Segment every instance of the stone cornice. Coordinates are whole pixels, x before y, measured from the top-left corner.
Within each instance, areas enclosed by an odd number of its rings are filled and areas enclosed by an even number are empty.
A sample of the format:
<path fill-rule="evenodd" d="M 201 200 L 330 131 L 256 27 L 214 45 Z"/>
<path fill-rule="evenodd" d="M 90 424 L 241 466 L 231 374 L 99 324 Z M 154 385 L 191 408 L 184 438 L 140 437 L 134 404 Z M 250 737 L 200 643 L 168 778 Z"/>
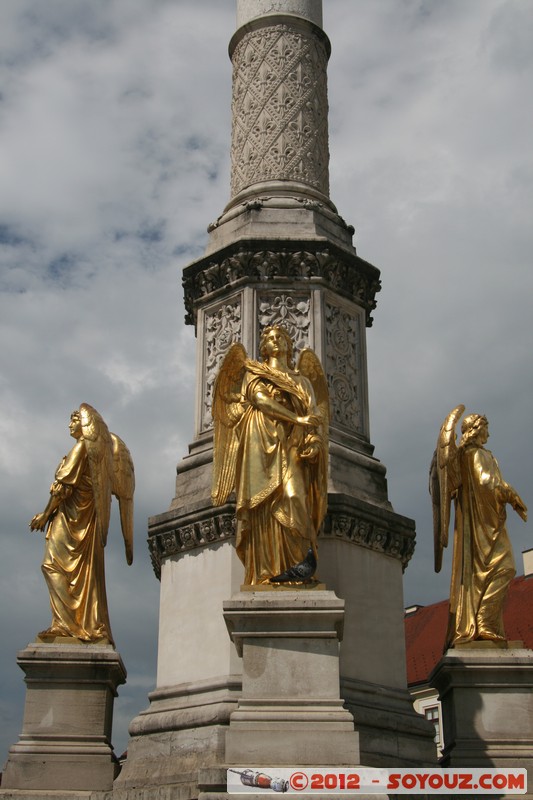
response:
<path fill-rule="evenodd" d="M 328 499 L 328 510 L 319 539 L 336 539 L 385 554 L 401 561 L 404 570 L 414 552 L 415 542 L 414 522 L 387 509 L 380 509 L 347 496 L 331 494 Z M 154 572 L 159 580 L 161 575 L 161 565 L 164 559 L 188 551 L 199 549 L 232 539 L 235 535 L 236 525 L 233 504 L 229 503 L 219 508 L 207 508 L 187 514 L 169 512 L 150 519 L 148 545 Z"/>
<path fill-rule="evenodd" d="M 196 324 L 198 305 L 215 299 L 226 291 L 251 282 L 261 283 L 270 280 L 300 284 L 318 282 L 363 307 L 366 313 L 366 324 L 370 327 L 372 323 L 371 313 L 376 306 L 375 296 L 381 287 L 379 270 L 368 262 L 339 248 L 320 241 L 284 241 L 278 243 L 274 241 L 253 240 L 235 243 L 213 255 L 200 259 L 183 270 L 183 282 L 187 324 Z"/>
<path fill-rule="evenodd" d="M 403 571 L 414 553 L 416 538 L 414 521 L 387 509 L 370 505 L 348 495 L 330 494 L 328 498 L 328 510 L 321 535 L 322 539 L 340 539 L 401 560 Z"/>
<path fill-rule="evenodd" d="M 150 519 L 148 545 L 152 565 L 157 578 L 161 579 L 161 564 L 165 558 L 187 551 L 198 549 L 230 539 L 235 536 L 235 526 L 234 507 L 231 503 L 218 508 L 209 508 L 201 510 L 197 514 L 183 515 L 178 512 L 174 515 L 168 513 Z"/>

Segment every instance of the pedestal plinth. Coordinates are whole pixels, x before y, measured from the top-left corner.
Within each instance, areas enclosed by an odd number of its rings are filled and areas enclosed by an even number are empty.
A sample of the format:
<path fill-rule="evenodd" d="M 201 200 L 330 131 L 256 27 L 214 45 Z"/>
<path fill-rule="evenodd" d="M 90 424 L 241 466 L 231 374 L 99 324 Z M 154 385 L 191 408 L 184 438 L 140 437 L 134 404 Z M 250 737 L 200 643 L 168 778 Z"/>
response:
<path fill-rule="evenodd" d="M 277 765 L 354 765 L 359 763 L 358 737 L 354 730 L 353 717 L 344 707 L 339 691 L 339 643 L 342 637 L 344 602 L 325 589 L 276 589 L 269 591 L 242 591 L 224 603 L 224 615 L 229 632 L 243 663 L 243 689 L 237 708 L 231 715 L 225 754 L 227 764 Z"/>
<path fill-rule="evenodd" d="M 47 790 L 108 790 L 112 788 L 117 762 L 113 755 L 111 740 L 113 704 L 117 686 L 126 682 L 126 671 L 120 656 L 111 645 L 58 644 L 32 643 L 18 653 L 17 662 L 24 672 L 27 685 L 23 726 L 18 743 L 10 748 L 7 764 L 2 779 L 2 789 Z"/>
<path fill-rule="evenodd" d="M 448 650 L 431 675 L 430 684 L 438 690 L 442 706 L 444 740 L 446 744 L 441 761 L 442 766 L 455 768 L 470 767 L 522 767 L 528 770 L 528 797 L 533 797 L 533 651 L 524 649 L 501 649 L 489 643 L 476 643 L 472 645 Z"/>

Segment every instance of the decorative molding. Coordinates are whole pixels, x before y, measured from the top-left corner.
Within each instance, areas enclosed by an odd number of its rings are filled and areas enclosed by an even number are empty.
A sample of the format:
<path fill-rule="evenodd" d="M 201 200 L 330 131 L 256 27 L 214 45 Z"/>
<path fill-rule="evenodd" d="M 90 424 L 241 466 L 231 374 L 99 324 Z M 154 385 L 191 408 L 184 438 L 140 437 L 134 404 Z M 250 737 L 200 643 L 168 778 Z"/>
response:
<path fill-rule="evenodd" d="M 259 309 L 258 320 L 260 330 L 267 326 L 282 325 L 288 332 L 292 338 L 295 351 L 299 351 L 309 345 L 310 311 L 310 298 L 309 293 L 299 295 L 275 292 L 260 292 L 258 296 L 258 305 Z"/>
<path fill-rule="evenodd" d="M 402 528 L 390 525 L 385 521 L 376 521 L 359 514 L 355 510 L 351 511 L 329 510 L 326 516 L 321 534 L 323 538 L 334 539 L 340 539 L 400 559 L 404 571 L 415 550 L 415 534 L 414 529 Z"/>
<path fill-rule="evenodd" d="M 202 407 L 201 422 L 201 432 L 209 430 L 213 427 L 211 415 L 212 396 L 214 384 L 218 370 L 224 356 L 232 343 L 241 340 L 242 336 L 241 311 L 241 297 L 233 301 L 225 303 L 205 313 L 204 322 L 205 360 L 203 375 Z"/>
<path fill-rule="evenodd" d="M 396 519 L 411 522 L 392 513 L 384 514 L 383 519 L 373 518 L 355 509 L 336 509 L 333 504 L 328 510 L 319 539 L 338 539 L 397 558 L 405 569 L 414 551 L 415 545 L 414 522 L 412 529 L 407 525 L 398 525 Z M 221 509 L 205 509 L 198 513 L 199 519 L 181 519 L 177 516 L 152 529 L 149 533 L 148 544 L 152 565 L 157 578 L 161 578 L 161 566 L 164 559 L 185 552 L 217 544 L 235 537 L 236 523 L 233 504 L 228 504 Z"/>
<path fill-rule="evenodd" d="M 198 304 L 213 299 L 226 288 L 251 281 L 261 282 L 273 280 L 301 283 L 320 279 L 325 286 L 353 301 L 365 310 L 367 327 L 372 325 L 371 313 L 376 306 L 375 294 L 381 289 L 379 270 L 356 256 L 350 256 L 333 248 L 319 249 L 293 249 L 285 241 L 281 250 L 272 248 L 261 250 L 238 247 L 225 255 L 200 260 L 183 271 L 183 284 L 187 324 L 196 324 Z"/>
<path fill-rule="evenodd" d="M 326 202 L 301 195 L 292 194 L 285 191 L 283 194 L 274 194 L 269 196 L 268 192 L 253 196 L 249 199 L 229 205 L 227 210 L 214 221 L 208 225 L 207 230 L 209 234 L 222 225 L 246 212 L 276 209 L 290 210 L 303 208 L 309 211 L 316 211 L 348 233 L 351 238 L 356 233 L 353 225 L 347 223 L 338 213 L 330 201 Z M 288 185 L 294 188 L 293 183 Z"/>
<path fill-rule="evenodd" d="M 359 320 L 354 314 L 339 306 L 325 303 L 325 329 L 326 339 L 325 366 L 331 401 L 331 423 L 344 429 L 351 433 L 365 434 L 361 402 L 361 377 L 358 365 L 361 344 L 360 339 Z"/>
<path fill-rule="evenodd" d="M 256 183 L 275 180 L 296 180 L 310 185 L 329 196 L 329 175 L 327 79 L 327 65 L 328 55 L 324 39 L 311 30 L 299 29 L 298 25 L 285 23 L 267 24 L 263 23 L 260 28 L 248 31 L 237 43 L 232 53 L 233 77 L 232 120 L 232 198 L 247 187 Z"/>
<path fill-rule="evenodd" d="M 223 509 L 217 510 L 211 509 L 208 516 L 185 523 L 177 518 L 170 521 L 170 525 L 166 526 L 161 530 L 149 531 L 148 547 L 153 568 L 157 578 L 161 579 L 161 566 L 164 559 L 183 552 L 201 548 L 227 540 L 235 535 L 235 515 Z"/>

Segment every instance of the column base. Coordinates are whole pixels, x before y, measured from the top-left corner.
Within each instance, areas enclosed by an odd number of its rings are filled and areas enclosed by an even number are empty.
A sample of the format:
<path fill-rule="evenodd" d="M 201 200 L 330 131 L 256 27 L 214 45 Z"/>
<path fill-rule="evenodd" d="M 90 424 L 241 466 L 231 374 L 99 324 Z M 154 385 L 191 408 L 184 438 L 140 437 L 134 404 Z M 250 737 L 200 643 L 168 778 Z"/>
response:
<path fill-rule="evenodd" d="M 136 788 L 136 800 L 148 799 L 164 791 L 164 787 L 173 787 L 174 793 L 167 797 L 196 797 L 198 770 L 218 765 L 224 761 L 225 737 L 231 711 L 237 707 L 237 699 L 241 689 L 241 676 L 228 676 L 217 679 L 186 683 L 172 687 L 160 688 L 150 694 L 150 707 L 135 718 L 129 728 L 128 759 L 114 785 L 114 798 L 128 797 L 127 790 Z M 146 794 L 141 794 L 141 788 Z"/>
<path fill-rule="evenodd" d="M 388 768 L 429 767 L 437 765 L 433 726 L 413 709 L 412 698 L 408 691 L 341 677 L 341 691 L 346 706 L 353 716 L 355 728 L 359 736 L 361 763 L 366 766 Z"/>

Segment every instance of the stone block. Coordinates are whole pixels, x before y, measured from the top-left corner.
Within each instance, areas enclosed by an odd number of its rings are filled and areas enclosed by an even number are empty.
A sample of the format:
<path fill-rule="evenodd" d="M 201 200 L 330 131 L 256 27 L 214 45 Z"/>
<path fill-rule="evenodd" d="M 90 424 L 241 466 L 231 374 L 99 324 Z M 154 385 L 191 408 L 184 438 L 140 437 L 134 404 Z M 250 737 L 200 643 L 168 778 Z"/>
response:
<path fill-rule="evenodd" d="M 438 690 L 442 708 L 444 739 L 446 743 L 441 760 L 442 766 L 455 768 L 468 767 L 525 767 L 528 772 L 528 786 L 533 788 L 533 651 L 525 649 L 507 649 L 475 642 L 470 645 L 448 650 L 430 675 L 429 684 Z"/>
<path fill-rule="evenodd" d="M 24 673 L 27 686 L 23 726 L 18 743 L 11 746 L 2 780 L 2 789 L 35 790 L 109 790 L 119 769 L 111 744 L 113 704 L 117 686 L 125 682 L 126 672 L 120 656 L 111 645 L 51 644 L 36 642 L 28 646 L 18 654 L 17 661 Z"/>
<path fill-rule="evenodd" d="M 294 589 L 269 592 L 242 591 L 224 603 L 224 615 L 230 636 L 243 660 L 243 682 L 242 695 L 236 710 L 231 714 L 229 729 L 226 738 L 226 764 L 249 763 L 255 765 L 358 764 L 359 760 L 358 738 L 353 726 L 353 717 L 343 706 L 339 693 L 339 642 L 342 636 L 344 602 L 327 590 Z"/>
<path fill-rule="evenodd" d="M 197 770 L 218 765 L 224 761 L 225 737 L 231 711 L 236 708 L 241 686 L 240 675 L 216 680 L 182 684 L 178 686 L 157 689 L 150 694 L 150 707 L 134 718 L 129 729 L 128 759 L 114 785 L 114 795 L 120 800 L 123 795 L 116 792 L 136 788 L 140 793 L 140 787 L 146 787 L 147 797 L 151 797 L 148 792 L 163 792 L 163 787 L 173 785 L 176 791 L 195 797 Z"/>

